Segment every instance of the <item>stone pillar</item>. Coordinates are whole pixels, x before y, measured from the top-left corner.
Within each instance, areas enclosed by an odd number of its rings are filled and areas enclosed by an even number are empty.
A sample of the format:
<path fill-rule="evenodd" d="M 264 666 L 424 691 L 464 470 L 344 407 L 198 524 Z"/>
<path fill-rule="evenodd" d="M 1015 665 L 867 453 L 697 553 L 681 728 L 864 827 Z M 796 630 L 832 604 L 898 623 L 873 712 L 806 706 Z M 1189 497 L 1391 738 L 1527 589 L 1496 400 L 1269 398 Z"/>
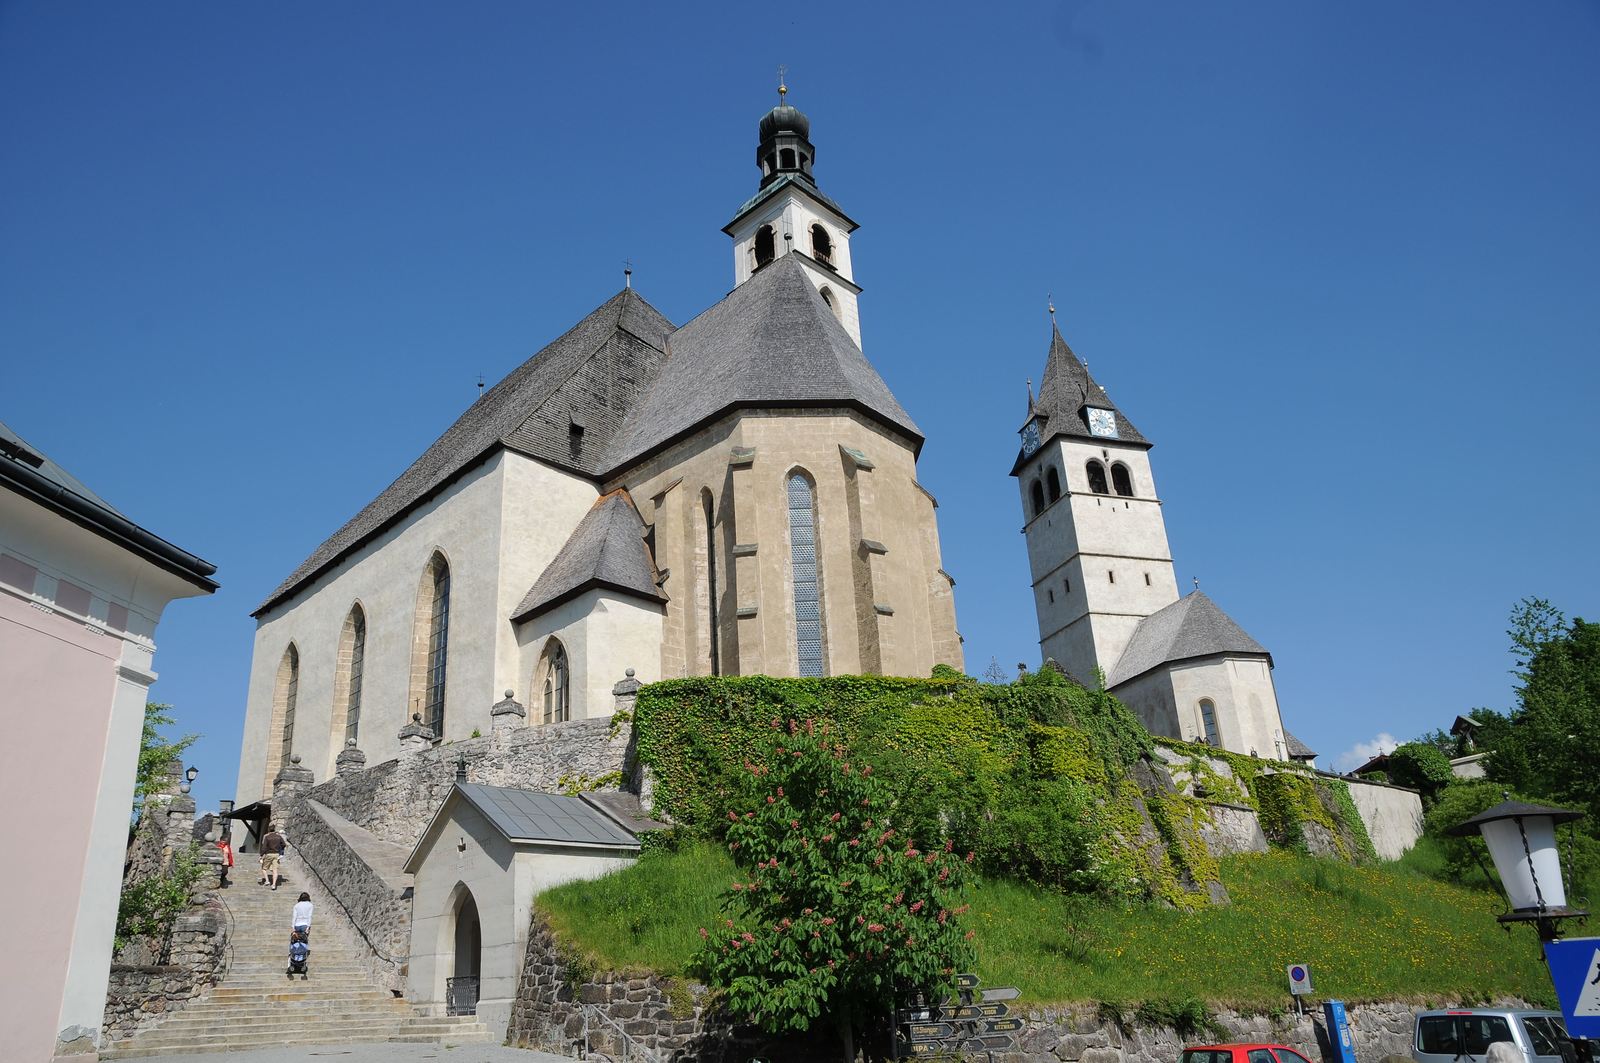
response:
<path fill-rule="evenodd" d="M 281 827 L 284 821 L 284 815 L 278 809 L 284 809 L 314 784 L 314 774 L 312 770 L 301 766 L 301 755 L 296 753 L 290 756 L 290 763 L 282 768 L 274 780 L 273 797 L 274 817 Z"/>
<path fill-rule="evenodd" d="M 194 815 L 196 808 L 195 800 L 186 793 L 179 793 L 168 801 L 164 810 L 165 819 L 162 858 L 162 868 L 170 868 L 172 859 L 177 852 L 186 851 L 193 840 Z"/>
<path fill-rule="evenodd" d="M 339 777 L 364 770 L 366 763 L 366 755 L 357 748 L 356 739 L 347 739 L 344 749 L 336 756 L 336 773 Z"/>
<path fill-rule="evenodd" d="M 616 683 L 613 688 L 613 693 L 615 701 L 613 713 L 618 714 L 627 713 L 631 715 L 637 700 L 637 694 L 642 685 L 635 679 L 635 668 L 626 668 L 624 679 Z"/>
<path fill-rule="evenodd" d="M 507 689 L 503 700 L 495 704 L 491 709 L 491 733 L 493 737 L 499 738 L 518 728 L 522 727 L 526 721 L 526 709 L 514 699 L 514 690 Z"/>
<path fill-rule="evenodd" d="M 197 857 L 204 870 L 191 892 L 195 895 L 222 888 L 223 855 L 216 843 L 220 835 L 216 829 L 211 829 L 199 845 Z"/>
<path fill-rule="evenodd" d="M 422 723 L 420 713 L 414 713 L 410 723 L 401 729 L 398 736 L 403 753 L 419 753 L 428 749 L 435 737 L 433 730 Z"/>

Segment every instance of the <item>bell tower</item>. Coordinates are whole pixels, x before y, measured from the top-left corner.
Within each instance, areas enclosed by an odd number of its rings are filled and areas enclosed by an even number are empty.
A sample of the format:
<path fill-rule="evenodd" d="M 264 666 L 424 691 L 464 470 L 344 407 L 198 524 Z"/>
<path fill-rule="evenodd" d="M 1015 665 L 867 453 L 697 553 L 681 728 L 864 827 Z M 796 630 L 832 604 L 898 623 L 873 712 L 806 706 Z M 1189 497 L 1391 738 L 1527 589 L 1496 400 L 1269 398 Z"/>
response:
<path fill-rule="evenodd" d="M 861 289 L 854 281 L 849 242 L 858 225 L 818 188 L 812 172 L 817 152 L 810 140 L 810 124 L 807 116 L 786 102 L 787 87 L 779 82 L 780 103 L 759 121 L 756 162 L 762 176 L 755 195 L 743 204 L 723 230 L 733 240 L 735 287 L 785 254 L 799 254 L 812 283 L 859 348 L 861 344 L 858 299 Z"/>
<path fill-rule="evenodd" d="M 1036 398 L 1029 388 L 1029 406 L 1012 475 L 1018 477 L 1042 653 L 1086 685 L 1095 685 L 1095 668 L 1112 673 L 1142 619 L 1179 599 L 1162 510 L 1148 456 L 1151 445 L 1097 384 L 1056 327 L 1052 308 L 1052 334 L 1046 369 Z"/>

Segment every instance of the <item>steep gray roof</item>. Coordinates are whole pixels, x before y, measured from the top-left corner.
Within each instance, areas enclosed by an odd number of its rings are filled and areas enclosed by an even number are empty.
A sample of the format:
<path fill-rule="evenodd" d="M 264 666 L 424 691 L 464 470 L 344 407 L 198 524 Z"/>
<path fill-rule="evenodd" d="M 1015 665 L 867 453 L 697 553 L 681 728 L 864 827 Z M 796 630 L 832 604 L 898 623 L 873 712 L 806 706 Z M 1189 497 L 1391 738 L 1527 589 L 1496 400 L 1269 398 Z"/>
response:
<path fill-rule="evenodd" d="M 1052 322 L 1052 340 L 1038 396 L 1029 412 L 1029 417 L 1038 416 L 1042 419 L 1040 435 L 1043 442 L 1057 435 L 1103 441 L 1089 431 L 1086 408 L 1093 407 L 1110 410 L 1115 414 L 1119 441 L 1148 445 L 1149 443 L 1089 373 L 1087 367 L 1069 347 L 1056 326 Z M 1019 451 L 1014 474 L 1024 460 Z"/>
<path fill-rule="evenodd" d="M 593 588 L 604 587 L 656 602 L 666 601 L 657 584 L 657 573 L 644 542 L 644 524 L 626 491 L 619 490 L 599 498 L 511 615 L 514 622 L 525 620 Z"/>
<path fill-rule="evenodd" d="M 1291 733 L 1284 729 L 1284 739 L 1288 757 L 1292 760 L 1310 760 L 1316 757 L 1317 753 Z"/>
<path fill-rule="evenodd" d="M 405 514 L 496 449 L 504 447 L 591 477 L 603 471 L 601 458 L 626 413 L 657 372 L 672 324 L 631 289 L 624 289 L 482 394 L 434 444 L 368 505 L 316 549 L 251 615 L 261 614 Z"/>
<path fill-rule="evenodd" d="M 1107 677 L 1107 688 L 1113 688 L 1164 664 L 1218 654 L 1266 656 L 1270 665 L 1270 654 L 1202 592 L 1195 591 L 1141 620 L 1125 651 Z"/>
<path fill-rule="evenodd" d="M 753 406 L 853 407 L 897 430 L 920 448 L 922 434 L 809 281 L 798 255 L 784 255 L 759 271 L 724 298 L 667 338 L 667 357 L 655 381 L 613 438 L 609 463 L 615 470 L 627 466 L 732 408 Z"/>
<path fill-rule="evenodd" d="M 57 463 L 25 441 L 4 423 L 0 423 L 0 485 L 192 584 L 210 594 L 219 585 L 212 579 L 216 566 L 180 548 L 133 522 Z"/>

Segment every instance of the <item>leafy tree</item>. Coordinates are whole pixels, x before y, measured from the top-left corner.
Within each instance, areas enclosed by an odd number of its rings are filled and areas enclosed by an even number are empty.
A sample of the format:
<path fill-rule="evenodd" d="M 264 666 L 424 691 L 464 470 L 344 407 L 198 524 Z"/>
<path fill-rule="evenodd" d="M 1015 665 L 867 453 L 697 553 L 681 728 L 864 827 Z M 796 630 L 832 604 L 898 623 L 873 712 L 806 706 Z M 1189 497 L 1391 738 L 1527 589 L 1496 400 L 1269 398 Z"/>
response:
<path fill-rule="evenodd" d="M 1517 604 L 1512 613 L 1511 636 L 1518 703 L 1498 736 L 1486 764 L 1489 776 L 1500 783 L 1544 799 L 1586 809 L 1590 831 L 1600 824 L 1600 626 L 1577 618 L 1568 624 L 1564 616 L 1546 601 L 1529 598 Z"/>
<path fill-rule="evenodd" d="M 847 1059 L 853 1059 L 855 1032 L 887 1012 L 897 989 L 949 987 L 953 974 L 973 960 L 972 935 L 960 929 L 967 860 L 927 835 L 928 849 L 919 848 L 908 824 L 891 820 L 885 790 L 869 765 L 858 763 L 828 725 L 776 721 L 744 769 L 728 812 L 727 843 L 741 874 L 724 899 L 722 927 L 701 928 L 703 943 L 694 962 L 711 984 L 723 988 L 732 1014 L 773 1033 L 807 1030 L 820 1019 L 831 1021 L 839 1032 Z"/>
<path fill-rule="evenodd" d="M 1506 799 L 1531 800 L 1527 797 L 1506 791 L 1499 783 L 1486 780 L 1456 781 L 1441 791 L 1424 820 L 1425 833 L 1437 839 L 1445 855 L 1445 875 L 1448 880 L 1466 883 L 1484 883 L 1484 870 L 1493 866 L 1480 833 L 1458 838 L 1448 834 L 1451 829 Z M 1578 894 L 1590 892 L 1590 884 L 1600 878 L 1600 842 L 1583 829 L 1571 832 L 1562 827 L 1558 841 L 1563 851 L 1563 866 Z"/>
<path fill-rule="evenodd" d="M 1398 747 L 1389 754 L 1388 772 L 1391 782 L 1418 790 L 1426 803 L 1430 802 L 1437 793 L 1451 782 L 1454 777 L 1448 758 L 1433 745 L 1410 741 Z"/>
<path fill-rule="evenodd" d="M 167 740 L 161 732 L 162 728 L 172 726 L 175 722 L 171 714 L 171 704 L 147 703 L 140 742 L 133 813 L 136 817 L 148 798 L 162 793 L 166 785 L 168 766 L 177 759 L 198 739 L 199 735 L 189 734 L 172 741 Z"/>

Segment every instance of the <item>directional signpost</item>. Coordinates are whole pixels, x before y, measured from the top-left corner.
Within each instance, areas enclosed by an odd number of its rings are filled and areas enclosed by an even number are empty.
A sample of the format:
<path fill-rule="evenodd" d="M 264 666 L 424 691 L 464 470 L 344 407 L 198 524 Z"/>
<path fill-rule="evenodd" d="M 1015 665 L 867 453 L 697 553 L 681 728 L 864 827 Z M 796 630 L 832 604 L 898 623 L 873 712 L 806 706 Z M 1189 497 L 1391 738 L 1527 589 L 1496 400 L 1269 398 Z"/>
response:
<path fill-rule="evenodd" d="M 900 999 L 895 1015 L 897 1035 L 895 1039 L 896 1057 L 924 1058 L 969 1053 L 1015 1050 L 1014 1033 L 1024 1026 L 1021 1017 L 1010 1017 L 1005 1001 L 1017 998 L 1020 991 L 1014 987 L 992 987 L 984 990 L 975 974 L 956 975 L 957 995 L 943 1000 L 927 1000 L 917 993 Z"/>
<path fill-rule="evenodd" d="M 1544 947 L 1547 962 L 1569 1033 L 1574 1038 L 1600 1038 L 1600 938 L 1590 937 L 1547 942 Z"/>

